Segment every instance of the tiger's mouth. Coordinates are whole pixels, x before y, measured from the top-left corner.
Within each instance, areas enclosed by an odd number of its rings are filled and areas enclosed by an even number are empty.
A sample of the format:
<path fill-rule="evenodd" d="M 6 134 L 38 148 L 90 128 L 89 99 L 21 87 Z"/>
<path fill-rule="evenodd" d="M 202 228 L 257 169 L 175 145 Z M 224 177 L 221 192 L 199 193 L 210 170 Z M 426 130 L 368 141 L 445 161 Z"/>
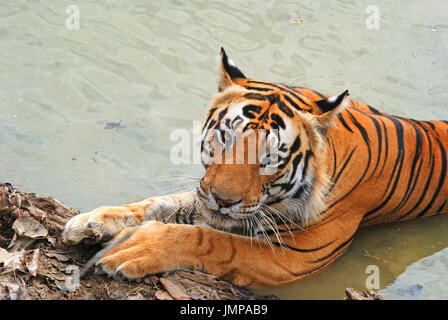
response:
<path fill-rule="evenodd" d="M 202 204 L 210 213 L 214 218 L 226 219 L 241 220 L 248 219 L 254 216 L 260 209 L 263 203 L 257 203 L 256 205 L 248 206 L 243 206 L 241 201 L 238 202 L 231 206 L 223 207 L 218 206 L 216 202 L 211 200 L 210 197 L 206 197 L 206 196 L 201 189 L 200 186 L 197 186 L 197 193 L 198 197 Z"/>
<path fill-rule="evenodd" d="M 259 210 L 260 205 L 255 209 L 248 211 L 241 212 L 237 212 L 231 211 L 227 213 L 223 213 L 219 210 L 210 210 L 211 212 L 215 217 L 226 218 L 226 217 L 235 220 L 240 220 L 249 219 L 255 215 L 256 215 Z"/>
<path fill-rule="evenodd" d="M 206 205 L 203 201 L 203 199 L 201 199 L 202 204 L 206 207 L 207 211 L 215 218 L 221 219 L 225 219 L 239 221 L 252 218 L 254 216 L 258 213 L 261 207 L 261 204 L 254 206 L 254 208 L 250 210 L 242 211 L 228 211 L 222 212 L 222 208 L 221 210 L 217 210 L 211 209 L 208 207 Z"/>
<path fill-rule="evenodd" d="M 228 215 L 231 218 L 237 220 L 247 219 L 250 218 L 258 212 L 261 205 L 257 205 L 256 208 L 249 211 L 239 212 L 229 212 Z"/>
<path fill-rule="evenodd" d="M 253 228 L 252 222 L 258 215 L 258 210 L 254 210 L 253 212 L 245 213 L 233 212 L 229 214 L 223 214 L 220 212 L 215 210 L 211 210 L 205 207 L 206 210 L 202 210 L 202 215 L 205 219 L 207 224 L 208 225 L 216 229 L 244 236 L 247 236 L 251 234 L 253 235 L 257 232 L 254 230 L 249 230 Z"/>

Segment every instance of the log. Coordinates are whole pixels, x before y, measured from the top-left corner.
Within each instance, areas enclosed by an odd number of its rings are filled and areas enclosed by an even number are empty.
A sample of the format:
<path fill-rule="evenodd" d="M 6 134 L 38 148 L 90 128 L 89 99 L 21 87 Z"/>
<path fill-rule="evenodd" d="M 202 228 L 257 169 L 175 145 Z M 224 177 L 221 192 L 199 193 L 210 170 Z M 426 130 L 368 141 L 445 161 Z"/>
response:
<path fill-rule="evenodd" d="M 90 246 L 84 245 L 69 247 L 61 242 L 61 232 L 66 222 L 80 212 L 67 207 L 55 198 L 22 192 L 8 183 L 1 183 L 0 188 L 0 299 L 30 299 L 34 300 L 49 299 L 67 299 L 71 300 L 88 299 L 152 300 L 157 299 L 190 299 L 194 300 L 227 299 L 236 300 L 275 299 L 275 296 L 259 296 L 246 289 L 238 287 L 213 275 L 194 269 L 188 269 L 148 276 L 138 282 L 113 279 L 97 274 L 92 270 L 83 270 L 83 267 L 89 267 L 95 254 L 103 248 L 99 245 Z M 34 232 L 42 230 L 42 226 L 49 232 Z M 20 230 L 19 234 L 14 230 Z"/>
<path fill-rule="evenodd" d="M 383 297 L 379 294 L 371 290 L 368 290 L 364 292 L 353 288 L 346 288 L 345 291 L 346 296 L 345 300 L 383 300 Z"/>

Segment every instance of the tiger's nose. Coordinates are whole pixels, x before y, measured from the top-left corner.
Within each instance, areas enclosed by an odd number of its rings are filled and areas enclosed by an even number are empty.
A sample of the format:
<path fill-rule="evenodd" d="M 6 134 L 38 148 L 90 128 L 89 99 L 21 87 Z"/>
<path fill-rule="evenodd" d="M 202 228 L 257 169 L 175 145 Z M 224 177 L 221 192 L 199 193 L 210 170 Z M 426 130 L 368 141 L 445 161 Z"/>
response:
<path fill-rule="evenodd" d="M 211 194 L 220 208 L 226 208 L 234 205 L 240 202 L 241 200 L 240 201 L 236 201 L 228 199 L 224 199 L 218 194 L 212 191 L 211 190 Z"/>

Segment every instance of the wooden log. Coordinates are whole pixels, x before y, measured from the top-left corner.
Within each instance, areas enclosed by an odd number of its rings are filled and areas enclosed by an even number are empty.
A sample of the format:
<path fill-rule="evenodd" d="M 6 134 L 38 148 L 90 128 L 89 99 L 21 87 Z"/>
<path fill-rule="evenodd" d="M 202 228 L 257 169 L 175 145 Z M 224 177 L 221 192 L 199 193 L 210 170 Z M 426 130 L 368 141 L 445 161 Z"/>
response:
<path fill-rule="evenodd" d="M 345 291 L 346 296 L 345 300 L 383 300 L 383 297 L 379 294 L 371 290 L 368 290 L 364 292 L 358 290 L 353 288 L 347 288 Z"/>
<path fill-rule="evenodd" d="M 38 196 L 33 193 L 24 193 L 6 182 L 0 185 L 0 248 L 5 250 L 20 263 L 22 258 L 24 266 L 32 266 L 30 270 L 9 270 L 0 262 L 0 299 L 52 299 L 56 297 L 62 299 L 142 299 L 167 299 L 167 297 L 198 300 L 213 299 L 274 299 L 275 297 L 258 296 L 250 291 L 233 285 L 210 274 L 194 269 L 183 270 L 150 276 L 138 282 L 120 281 L 95 274 L 92 270 L 88 270 L 78 284 L 75 276 L 101 248 L 100 244 L 93 246 L 81 245 L 74 247 L 65 246 L 61 241 L 61 231 L 68 220 L 80 212 L 67 207 L 55 198 L 44 196 Z M 12 227 L 18 217 L 31 217 L 48 230 L 48 235 L 44 238 L 31 239 L 17 235 Z M 182 294 L 172 290 L 182 288 Z M 40 254 L 36 255 L 37 249 Z"/>

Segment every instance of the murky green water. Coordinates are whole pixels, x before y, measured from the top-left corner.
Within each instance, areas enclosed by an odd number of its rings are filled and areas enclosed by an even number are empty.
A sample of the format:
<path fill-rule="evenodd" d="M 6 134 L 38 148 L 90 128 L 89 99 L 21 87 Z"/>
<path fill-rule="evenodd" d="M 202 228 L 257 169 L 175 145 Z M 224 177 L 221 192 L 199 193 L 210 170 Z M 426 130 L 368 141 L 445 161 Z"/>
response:
<path fill-rule="evenodd" d="M 448 32 L 447 1 L 437 0 L 374 1 L 380 12 L 380 29 L 369 30 L 364 22 L 370 14 L 365 11 L 372 1 L 244 1 L 210 1 L 205 4 L 198 1 L 76 1 L 80 14 L 80 30 L 70 30 L 65 27 L 68 1 L 0 1 L 0 181 L 7 181 L 24 190 L 55 196 L 74 208 L 86 210 L 105 204 L 122 204 L 152 196 L 186 189 L 195 183 L 187 179 L 168 181 L 164 179 L 182 176 L 200 177 L 203 171 L 198 165 L 173 166 L 170 162 L 170 133 L 177 128 L 192 129 L 192 120 L 202 120 L 211 96 L 216 92 L 216 76 L 219 47 L 223 46 L 247 76 L 310 87 L 325 93 L 334 94 L 349 89 L 353 98 L 394 114 L 423 119 L 448 119 Z M 387 286 L 409 264 L 448 245 L 448 216 L 407 223 L 374 227 L 361 231 L 349 253 L 325 271 L 304 281 L 268 291 L 284 298 L 341 298 L 345 287 L 352 286 L 362 289 L 367 276 L 364 272 L 367 265 L 376 263 L 381 271 L 381 287 Z M 381 258 L 391 257 L 389 264 L 363 256 L 364 249 Z M 119 122 L 119 128 L 105 130 L 111 122 Z M 302 24 L 290 23 L 297 18 L 302 19 Z"/>

